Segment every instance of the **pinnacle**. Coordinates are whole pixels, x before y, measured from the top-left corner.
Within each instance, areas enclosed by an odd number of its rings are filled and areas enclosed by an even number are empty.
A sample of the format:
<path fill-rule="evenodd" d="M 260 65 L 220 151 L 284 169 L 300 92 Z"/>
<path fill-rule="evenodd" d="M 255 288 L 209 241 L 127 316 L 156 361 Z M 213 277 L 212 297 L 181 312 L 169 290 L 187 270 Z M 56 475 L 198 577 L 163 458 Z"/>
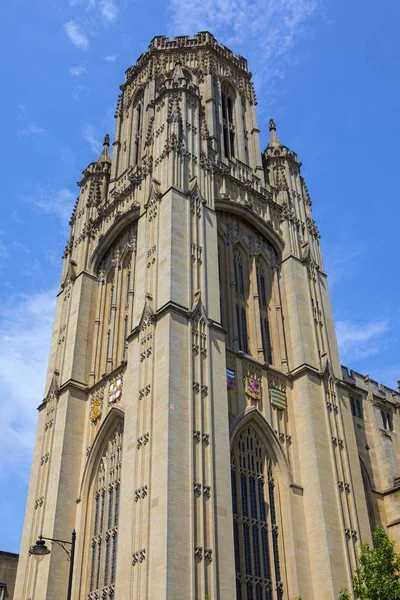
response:
<path fill-rule="evenodd" d="M 276 125 L 274 120 L 270 119 L 269 123 L 270 137 L 268 145 L 268 147 L 279 147 L 283 146 L 283 145 L 279 139 L 276 132 Z"/>
<path fill-rule="evenodd" d="M 179 62 L 180 61 L 176 62 L 174 70 L 172 77 L 173 81 L 180 82 L 178 81 L 186 79 L 186 78 L 183 72 L 181 63 Z"/>
<path fill-rule="evenodd" d="M 106 134 L 104 138 L 102 150 L 97 162 L 100 163 L 104 163 L 106 162 L 111 163 L 111 159 L 109 153 L 110 138 L 109 134 Z"/>

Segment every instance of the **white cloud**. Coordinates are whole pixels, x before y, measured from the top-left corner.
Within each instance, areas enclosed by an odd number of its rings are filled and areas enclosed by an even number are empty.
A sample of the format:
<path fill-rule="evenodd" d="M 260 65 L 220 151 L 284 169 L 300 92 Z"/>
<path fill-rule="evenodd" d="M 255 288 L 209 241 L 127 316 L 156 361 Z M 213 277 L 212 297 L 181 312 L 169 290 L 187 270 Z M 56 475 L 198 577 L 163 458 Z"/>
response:
<path fill-rule="evenodd" d="M 119 11 L 117 4 L 114 0 L 100 0 L 99 6 L 103 21 L 106 24 L 110 24 L 116 21 L 118 17 Z"/>
<path fill-rule="evenodd" d="M 385 320 L 371 320 L 365 323 L 347 320 L 340 320 L 336 322 L 336 331 L 342 364 L 351 365 L 355 362 L 380 352 L 384 349 L 386 342 L 384 336 L 388 331 L 390 327 L 389 321 Z"/>
<path fill-rule="evenodd" d="M 115 61 L 117 57 L 114 53 L 113 55 L 108 55 L 104 57 L 104 60 L 109 63 L 111 63 Z"/>
<path fill-rule="evenodd" d="M 5 473 L 11 468 L 26 480 L 29 476 L 31 451 L 33 447 L 37 418 L 36 408 L 43 399 L 45 378 L 55 306 L 56 290 L 49 290 L 28 296 L 20 296 L 13 298 L 9 305 L 0 304 L 0 362 L 2 366 L 0 370 L 2 429 L 2 437 L 7 440 L 14 451 L 3 453 L 0 463 L 0 474 Z"/>
<path fill-rule="evenodd" d="M 16 134 L 20 137 L 31 135 L 38 136 L 47 135 L 47 131 L 43 128 L 34 123 L 30 123 L 27 127 L 19 129 Z"/>
<path fill-rule="evenodd" d="M 92 13 L 92 16 L 96 16 L 96 10 L 100 17 L 103 24 L 106 25 L 113 23 L 117 20 L 119 13 L 119 8 L 117 4 L 116 0 L 70 0 L 70 5 L 75 7 L 78 6 L 82 6 L 86 13 Z"/>
<path fill-rule="evenodd" d="M 60 221 L 63 226 L 67 226 L 69 219 L 71 215 L 75 200 L 74 194 L 66 188 L 55 189 L 50 187 L 39 186 L 35 188 L 33 193 L 27 194 L 23 196 L 23 199 L 31 205 L 37 212 L 50 215 L 56 217 Z"/>
<path fill-rule="evenodd" d="M 99 141 L 99 137 L 95 128 L 92 125 L 86 124 L 81 128 L 81 136 L 89 145 L 92 151 L 97 154 L 101 151 L 101 145 Z"/>
<path fill-rule="evenodd" d="M 65 30 L 71 42 L 77 47 L 83 49 L 87 49 L 89 44 L 88 38 L 84 31 L 72 20 L 64 24 Z"/>
<path fill-rule="evenodd" d="M 76 84 L 72 92 L 72 95 L 75 100 L 80 100 L 81 96 L 88 88 L 85 86 L 80 84 Z"/>
<path fill-rule="evenodd" d="M 83 74 L 86 73 L 87 73 L 87 67 L 83 64 L 79 64 L 81 65 L 74 66 L 70 68 L 70 74 L 74 77 L 78 77 Z"/>
<path fill-rule="evenodd" d="M 18 105 L 17 103 L 18 118 L 21 119 L 26 117 L 27 115 L 27 113 L 25 105 L 21 103 L 19 103 Z"/>
<path fill-rule="evenodd" d="M 86 7 L 86 10 L 90 11 L 91 9 L 95 7 L 96 3 L 96 0 L 70 0 L 70 5 L 74 7 L 76 6 L 83 5 L 83 3 Z"/>
<path fill-rule="evenodd" d="M 199 31 L 212 31 L 220 42 L 230 47 L 237 52 L 243 52 L 249 60 L 250 66 L 255 73 L 256 85 L 260 87 L 273 80 L 282 77 L 291 51 L 301 35 L 303 35 L 306 21 L 315 13 L 317 8 L 324 0 L 190 0 L 183 3 L 179 0 L 169 0 L 170 24 L 169 28 L 171 35 L 193 34 Z"/>

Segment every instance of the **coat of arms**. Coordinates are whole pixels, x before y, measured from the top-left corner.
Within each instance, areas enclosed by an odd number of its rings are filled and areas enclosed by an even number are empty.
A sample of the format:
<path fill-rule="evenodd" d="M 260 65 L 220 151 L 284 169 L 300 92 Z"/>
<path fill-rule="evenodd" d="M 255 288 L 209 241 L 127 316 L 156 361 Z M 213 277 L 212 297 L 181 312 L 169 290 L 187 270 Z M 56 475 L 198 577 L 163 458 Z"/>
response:
<path fill-rule="evenodd" d="M 262 392 L 261 381 L 251 377 L 245 377 L 245 392 L 247 396 L 256 400 L 260 400 L 262 396 Z"/>
<path fill-rule="evenodd" d="M 101 417 L 102 409 L 102 397 L 101 395 L 98 391 L 92 398 L 91 402 L 90 409 L 89 417 L 90 421 L 95 422 Z"/>
<path fill-rule="evenodd" d="M 234 389 L 235 387 L 235 371 L 232 369 L 228 368 L 226 369 L 227 383 L 227 388 L 230 389 Z"/>
<path fill-rule="evenodd" d="M 121 377 L 117 379 L 115 379 L 110 383 L 109 388 L 109 402 L 110 404 L 114 403 L 120 398 L 122 391 L 122 379 Z"/>

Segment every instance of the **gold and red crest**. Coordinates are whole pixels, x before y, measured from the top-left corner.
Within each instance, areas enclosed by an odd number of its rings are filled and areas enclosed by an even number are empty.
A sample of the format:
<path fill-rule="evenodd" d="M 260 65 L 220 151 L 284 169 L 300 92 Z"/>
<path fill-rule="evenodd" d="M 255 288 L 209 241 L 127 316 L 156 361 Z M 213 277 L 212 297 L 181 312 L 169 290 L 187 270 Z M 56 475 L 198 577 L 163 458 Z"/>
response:
<path fill-rule="evenodd" d="M 102 395 L 100 391 L 97 391 L 93 396 L 91 400 L 91 403 L 89 417 L 90 421 L 95 422 L 101 417 L 102 411 Z"/>

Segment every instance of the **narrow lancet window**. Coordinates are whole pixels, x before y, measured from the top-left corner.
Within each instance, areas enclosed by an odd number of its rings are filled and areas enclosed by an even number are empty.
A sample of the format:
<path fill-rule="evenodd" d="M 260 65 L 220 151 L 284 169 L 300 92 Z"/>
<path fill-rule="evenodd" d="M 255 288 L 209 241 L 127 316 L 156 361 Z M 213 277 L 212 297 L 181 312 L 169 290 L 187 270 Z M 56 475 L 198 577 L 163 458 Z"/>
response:
<path fill-rule="evenodd" d="M 222 88 L 221 98 L 222 108 L 222 118 L 224 154 L 226 158 L 231 158 L 235 156 L 235 137 L 234 114 L 234 91 L 227 85 L 223 85 Z"/>
<path fill-rule="evenodd" d="M 271 338 L 270 334 L 269 311 L 267 293 L 268 288 L 267 283 L 266 267 L 264 262 L 259 258 L 257 266 L 257 288 L 260 318 L 260 325 L 264 354 L 264 359 L 268 364 L 272 364 L 273 360 Z"/>
<path fill-rule="evenodd" d="M 237 249 L 234 253 L 233 268 L 235 281 L 236 303 L 236 324 L 239 349 L 248 354 L 249 352 L 247 322 L 247 295 L 248 283 L 246 280 L 246 271 L 244 262 L 245 258 L 242 254 L 241 250 Z"/>
<path fill-rule="evenodd" d="M 133 166 L 140 164 L 141 155 L 140 157 L 142 140 L 143 120 L 143 94 L 141 94 L 136 100 L 133 110 L 133 131 L 134 141 L 133 162 Z"/>

